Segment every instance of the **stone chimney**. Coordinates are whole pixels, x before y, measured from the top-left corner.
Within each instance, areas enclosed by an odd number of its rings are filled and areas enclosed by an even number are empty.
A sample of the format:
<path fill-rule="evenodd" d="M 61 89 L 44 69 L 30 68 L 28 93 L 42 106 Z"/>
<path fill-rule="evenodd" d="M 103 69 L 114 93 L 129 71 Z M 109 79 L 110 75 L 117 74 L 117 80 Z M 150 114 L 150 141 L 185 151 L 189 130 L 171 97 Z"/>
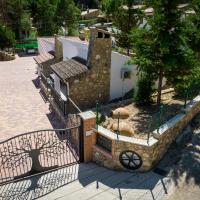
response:
<path fill-rule="evenodd" d="M 111 56 L 112 48 L 111 35 L 106 31 L 98 29 L 91 29 L 90 36 L 89 47 L 88 51 L 87 66 L 89 68 L 88 77 L 89 84 L 91 84 L 91 89 L 93 97 L 91 98 L 90 99 L 90 106 L 94 105 L 95 100 L 101 103 L 107 103 L 109 102 L 110 94 L 110 88 L 111 66 Z"/>
<path fill-rule="evenodd" d="M 109 32 L 95 28 L 91 28 L 90 31 L 90 36 L 89 47 L 88 51 L 87 64 L 88 68 L 93 68 L 91 67 L 99 68 L 105 67 L 104 68 L 110 69 L 111 65 L 111 59 L 112 45 L 111 36 Z"/>
<path fill-rule="evenodd" d="M 55 34 L 54 37 L 55 35 L 55 58 L 58 60 L 62 60 L 63 58 L 63 50 L 62 43 L 59 39 L 59 36 Z"/>

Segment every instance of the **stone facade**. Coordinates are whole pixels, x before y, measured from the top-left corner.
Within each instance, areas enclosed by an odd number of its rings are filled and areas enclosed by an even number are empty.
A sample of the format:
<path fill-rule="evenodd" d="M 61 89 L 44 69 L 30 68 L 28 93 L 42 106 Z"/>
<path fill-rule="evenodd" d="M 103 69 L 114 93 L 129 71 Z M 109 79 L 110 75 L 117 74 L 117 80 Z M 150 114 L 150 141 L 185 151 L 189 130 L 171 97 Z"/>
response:
<path fill-rule="evenodd" d="M 172 142 L 176 140 L 176 139 L 188 124 L 200 111 L 200 96 L 199 96 L 189 103 L 186 109 L 167 122 L 167 123 L 161 126 L 159 130 L 159 134 L 155 130 L 154 136 L 150 138 L 149 143 L 145 140 L 132 138 L 123 136 L 118 136 L 114 133 L 107 130 L 101 127 L 95 128 L 91 138 L 92 143 L 91 147 L 92 155 L 92 160 L 98 164 L 112 169 L 121 170 L 129 170 L 122 166 L 119 160 L 119 156 L 122 152 L 127 150 L 131 150 L 137 153 L 141 157 L 142 161 L 142 166 L 136 171 L 142 171 L 142 172 L 150 170 L 157 164 L 167 151 Z M 96 136 L 97 132 L 107 138 L 107 139 L 112 141 L 112 150 L 110 153 L 105 150 L 101 147 L 96 144 Z"/>
<path fill-rule="evenodd" d="M 55 37 L 55 58 L 58 60 L 63 60 L 63 50 L 62 41 L 60 41 L 58 36 L 56 34 Z"/>
<path fill-rule="evenodd" d="M 70 96 L 73 101 L 82 109 L 89 108 L 93 107 L 97 101 L 102 103 L 106 103 L 109 101 L 110 91 L 110 80 L 111 58 L 111 39 L 107 32 L 101 32 L 97 29 L 91 30 L 91 36 L 89 46 L 88 57 L 87 62 L 87 66 L 89 69 L 87 72 L 75 77 L 71 78 L 67 81 L 69 84 L 70 92 Z"/>
<path fill-rule="evenodd" d="M 15 59 L 15 55 L 2 51 L 0 51 L 0 61 L 10 61 Z"/>

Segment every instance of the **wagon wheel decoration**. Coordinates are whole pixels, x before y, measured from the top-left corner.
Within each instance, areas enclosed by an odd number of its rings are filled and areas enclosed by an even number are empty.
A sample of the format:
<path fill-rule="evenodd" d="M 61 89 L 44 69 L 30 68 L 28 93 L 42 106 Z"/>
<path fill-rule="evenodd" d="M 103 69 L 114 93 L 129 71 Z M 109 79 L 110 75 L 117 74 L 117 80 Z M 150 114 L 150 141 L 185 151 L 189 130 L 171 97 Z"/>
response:
<path fill-rule="evenodd" d="M 142 160 L 140 156 L 136 153 L 134 151 L 126 150 L 128 151 L 124 151 L 120 154 L 119 159 L 121 164 L 126 168 L 131 170 L 135 170 L 140 168 L 142 164 Z"/>

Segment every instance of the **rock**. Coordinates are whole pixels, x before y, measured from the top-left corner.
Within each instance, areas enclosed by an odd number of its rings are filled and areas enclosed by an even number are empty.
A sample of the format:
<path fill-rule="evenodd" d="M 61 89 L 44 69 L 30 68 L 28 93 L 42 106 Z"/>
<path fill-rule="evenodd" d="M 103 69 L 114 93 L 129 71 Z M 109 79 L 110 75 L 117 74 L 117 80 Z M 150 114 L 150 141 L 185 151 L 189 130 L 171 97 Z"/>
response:
<path fill-rule="evenodd" d="M 119 117 L 121 119 L 127 119 L 130 115 L 130 113 L 128 109 L 124 108 L 120 107 L 122 108 L 117 108 L 116 110 L 112 111 L 112 117 L 114 118 L 118 118 Z"/>
<path fill-rule="evenodd" d="M 108 121 L 107 125 L 107 129 L 112 129 L 113 122 L 114 124 L 115 122 L 112 118 L 108 118 L 107 121 Z"/>
<path fill-rule="evenodd" d="M 119 131 L 121 135 L 132 137 L 134 135 L 134 131 L 131 125 L 127 122 L 120 122 L 119 125 Z M 118 123 L 114 122 L 116 123 L 113 123 L 111 129 L 116 132 L 117 130 L 118 132 Z"/>

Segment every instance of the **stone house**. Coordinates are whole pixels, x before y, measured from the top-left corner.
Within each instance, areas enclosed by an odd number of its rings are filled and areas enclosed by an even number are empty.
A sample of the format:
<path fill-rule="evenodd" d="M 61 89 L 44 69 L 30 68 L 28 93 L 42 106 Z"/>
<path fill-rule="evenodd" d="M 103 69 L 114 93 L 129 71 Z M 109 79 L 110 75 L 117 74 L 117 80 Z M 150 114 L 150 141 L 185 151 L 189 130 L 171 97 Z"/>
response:
<path fill-rule="evenodd" d="M 61 99 L 66 100 L 68 95 L 74 102 L 79 108 L 84 109 L 89 108 L 95 106 L 96 102 L 107 103 L 109 102 L 110 92 L 110 85 L 111 63 L 111 50 L 112 52 L 111 38 L 109 33 L 105 31 L 96 29 L 91 29 L 91 33 L 88 51 L 87 59 L 82 58 L 78 56 L 73 57 L 55 64 L 51 65 L 54 89 L 60 94 Z"/>
<path fill-rule="evenodd" d="M 50 66 L 50 65 L 54 64 L 63 60 L 62 42 L 60 40 L 56 34 L 54 39 L 55 41 L 55 50 L 53 50 L 53 49 L 47 52 L 43 52 L 39 55 L 34 58 L 37 64 L 37 71 L 39 76 L 41 76 L 42 73 L 45 77 L 49 78 L 52 73 Z"/>
<path fill-rule="evenodd" d="M 50 97 L 50 101 L 53 108 L 56 109 L 60 116 L 67 116 L 67 112 L 70 110 L 69 101 L 70 98 L 81 110 L 84 110 L 95 106 L 97 101 L 104 104 L 122 97 L 131 90 L 137 88 L 137 66 L 133 65 L 128 65 L 126 64 L 130 57 L 121 54 L 112 50 L 111 36 L 110 36 L 109 32 L 95 28 L 90 28 L 90 38 L 89 42 L 80 40 L 78 37 L 55 37 L 55 44 L 53 48 L 54 52 L 43 53 L 35 58 L 35 59 L 38 64 L 38 74 L 40 77 L 41 89 Z M 48 40 L 44 39 L 42 40 L 47 42 L 47 46 L 49 45 Z"/>

